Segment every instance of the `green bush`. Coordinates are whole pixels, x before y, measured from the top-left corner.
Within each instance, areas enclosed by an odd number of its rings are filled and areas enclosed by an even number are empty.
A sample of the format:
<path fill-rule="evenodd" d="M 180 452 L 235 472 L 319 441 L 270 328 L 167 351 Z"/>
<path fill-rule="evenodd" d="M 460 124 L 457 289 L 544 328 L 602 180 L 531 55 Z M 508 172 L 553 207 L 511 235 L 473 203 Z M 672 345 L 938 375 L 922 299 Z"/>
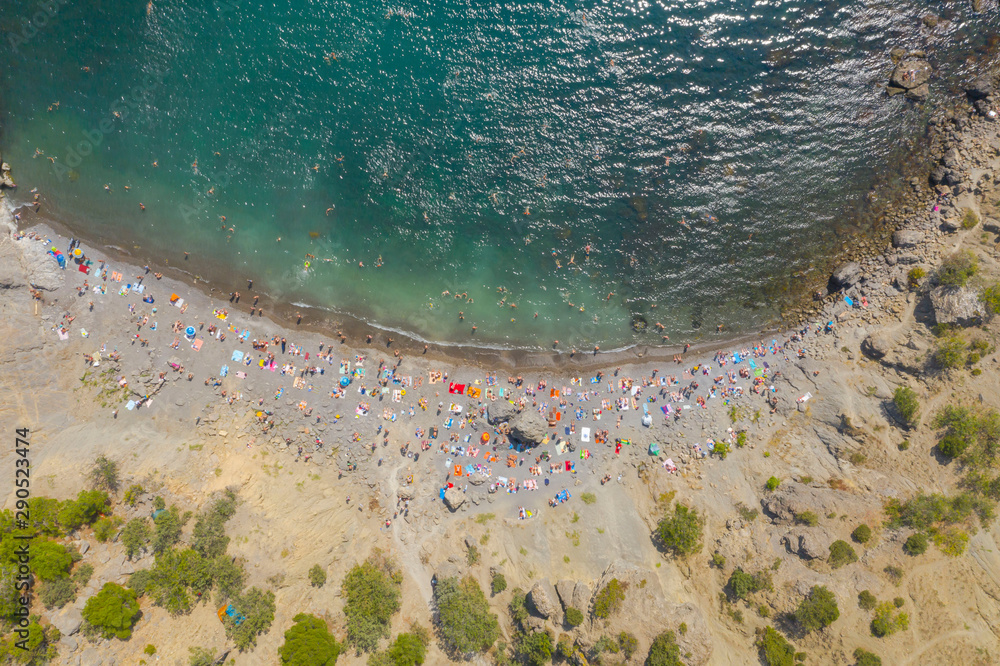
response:
<path fill-rule="evenodd" d="M 104 543 L 112 539 L 116 534 L 122 522 L 120 518 L 116 517 L 111 518 L 107 517 L 102 517 L 94 523 L 93 528 L 95 537 L 99 542 Z"/>
<path fill-rule="evenodd" d="M 507 587 L 507 582 L 504 575 L 499 572 L 493 574 L 491 581 L 491 591 L 493 595 L 503 592 Z"/>
<path fill-rule="evenodd" d="M 757 644 L 764 662 L 768 666 L 794 666 L 794 647 L 786 640 L 784 636 L 768 625 L 758 637 Z"/>
<path fill-rule="evenodd" d="M 150 530 L 148 522 L 146 518 L 134 518 L 125 525 L 123 530 L 121 539 L 128 559 L 131 560 L 145 548 L 149 541 L 150 535 Z"/>
<path fill-rule="evenodd" d="M 966 344 L 962 338 L 958 335 L 950 335 L 939 340 L 933 355 L 934 362 L 940 367 L 946 369 L 956 369 L 962 367 L 966 360 Z"/>
<path fill-rule="evenodd" d="M 812 527 L 818 526 L 819 520 L 818 515 L 811 511 L 804 511 L 795 515 L 795 523 L 801 525 Z"/>
<path fill-rule="evenodd" d="M 866 544 L 871 538 L 872 533 L 870 527 L 865 524 L 861 524 L 852 532 L 851 536 L 854 541 L 860 544 Z"/>
<path fill-rule="evenodd" d="M 346 600 L 344 610 L 347 620 L 347 642 L 356 647 L 358 651 L 371 652 L 375 650 L 380 639 L 389 636 L 389 622 L 400 606 L 400 588 L 402 577 L 394 563 L 377 550 L 373 555 L 361 564 L 356 564 L 347 574 L 342 585 L 343 593 Z"/>
<path fill-rule="evenodd" d="M 892 528 L 909 527 L 919 531 L 927 531 L 941 523 L 952 524 L 964 521 L 974 512 L 979 513 L 981 518 L 987 519 L 992 516 L 991 511 L 973 496 L 967 493 L 961 493 L 950 498 L 939 494 L 920 494 L 905 502 L 891 498 L 884 509 L 888 517 L 887 525 Z"/>
<path fill-rule="evenodd" d="M 109 582 L 104 585 L 100 592 L 88 600 L 82 612 L 83 619 L 106 638 L 116 637 L 126 641 L 131 635 L 132 629 L 140 616 L 141 612 L 134 592 L 114 583 Z"/>
<path fill-rule="evenodd" d="M 115 493 L 119 489 L 120 483 L 118 463 L 101 454 L 95 459 L 89 474 L 89 478 L 94 489 L 106 491 L 110 493 Z"/>
<path fill-rule="evenodd" d="M 732 573 L 726 585 L 730 598 L 734 600 L 741 599 L 745 599 L 749 594 L 766 589 L 771 589 L 771 580 L 769 572 L 765 571 L 761 571 L 754 575 L 747 574 L 741 568 L 737 567 Z"/>
<path fill-rule="evenodd" d="M 954 253 L 944 259 L 938 272 L 938 282 L 945 286 L 960 287 L 965 286 L 969 279 L 978 272 L 978 260 L 969 250 Z"/>
<path fill-rule="evenodd" d="M 866 610 L 873 610 L 877 604 L 877 599 L 869 590 L 865 590 L 858 594 L 858 604 L 861 609 Z"/>
<path fill-rule="evenodd" d="M 971 229 L 979 224 L 979 218 L 973 210 L 966 208 L 963 212 L 963 216 L 961 225 L 963 229 Z"/>
<path fill-rule="evenodd" d="M 677 556 L 685 556 L 700 551 L 704 520 L 697 513 L 696 509 L 690 509 L 685 505 L 678 503 L 675 507 L 673 516 L 666 515 L 658 522 L 657 535 L 663 547 Z"/>
<path fill-rule="evenodd" d="M 123 496 L 123 501 L 130 506 L 134 507 L 145 492 L 144 487 L 140 484 L 132 484 L 125 492 Z"/>
<path fill-rule="evenodd" d="M 594 616 L 602 619 L 606 619 L 619 610 L 624 600 L 628 584 L 620 582 L 618 579 L 611 579 L 605 587 L 600 590 L 595 597 L 593 612 Z"/>
<path fill-rule="evenodd" d="M 874 636 L 881 637 L 885 637 L 897 632 L 908 628 L 908 615 L 903 612 L 895 613 L 896 609 L 892 603 L 887 601 L 881 603 L 876 607 L 874 617 L 871 623 L 871 631 Z"/>
<path fill-rule="evenodd" d="M 715 551 L 712 555 L 710 559 L 710 565 L 720 570 L 724 569 L 727 561 L 725 557 L 719 553 Z"/>
<path fill-rule="evenodd" d="M 619 648 L 621 652 L 625 657 L 626 661 L 630 660 L 638 646 L 638 641 L 636 636 L 629 632 L 624 631 L 619 633 L 618 640 Z"/>
<path fill-rule="evenodd" d="M 780 480 L 772 475 L 766 482 L 765 487 L 769 491 L 773 491 L 777 489 L 780 484 Z"/>
<path fill-rule="evenodd" d="M 156 649 L 154 645 L 152 644 L 147 644 L 143 651 L 146 655 L 152 656 L 152 655 L 156 654 Z"/>
<path fill-rule="evenodd" d="M 855 661 L 855 666 L 882 666 L 882 662 L 880 657 L 859 647 L 855 650 L 853 654 Z"/>
<path fill-rule="evenodd" d="M 798 608 L 794 613 L 794 618 L 806 633 L 822 629 L 830 625 L 839 618 L 839 609 L 837 605 L 835 595 L 826 586 L 813 586 L 808 596 L 800 604 Z"/>
<path fill-rule="evenodd" d="M 327 575 L 325 569 L 318 564 L 316 564 L 308 571 L 308 576 L 311 586 L 316 587 L 322 587 L 325 583 L 327 579 Z"/>
<path fill-rule="evenodd" d="M 908 555 L 915 556 L 921 555 L 925 553 L 928 547 L 928 537 L 924 534 L 919 532 L 912 535 L 904 542 L 903 549 Z"/>
<path fill-rule="evenodd" d="M 32 544 L 29 551 L 31 571 L 36 577 L 44 581 L 50 581 L 61 578 L 67 578 L 74 560 L 71 552 L 64 546 L 54 541 L 46 540 Z"/>
<path fill-rule="evenodd" d="M 245 651 L 255 646 L 258 635 L 267 632 L 274 618 L 275 606 L 273 592 L 261 590 L 255 587 L 251 587 L 243 594 L 234 600 L 234 605 L 246 618 L 237 626 L 232 618 L 225 616 L 223 622 L 227 635 L 235 644 L 239 650 Z"/>
<path fill-rule="evenodd" d="M 79 587 L 86 587 L 92 577 L 94 570 L 93 566 L 88 563 L 80 563 L 72 574 L 72 578 Z"/>
<path fill-rule="evenodd" d="M 857 561 L 857 556 L 852 546 L 843 540 L 835 540 L 829 547 L 830 553 L 829 562 L 834 569 L 840 568 L 840 567 Z"/>
<path fill-rule="evenodd" d="M 969 539 L 968 533 L 956 527 L 952 527 L 945 530 L 941 530 L 934 535 L 934 541 L 938 548 L 945 554 L 952 557 L 959 557 L 965 552 Z"/>
<path fill-rule="evenodd" d="M 341 648 L 324 621 L 310 614 L 298 614 L 292 620 L 296 623 L 284 633 L 284 643 L 279 649 L 279 654 L 282 664 L 288 666 L 333 666 L 337 661 Z"/>
<path fill-rule="evenodd" d="M 896 596 L 893 600 L 893 604 L 897 609 L 902 607 L 905 603 L 905 600 L 901 597 Z"/>
<path fill-rule="evenodd" d="M 512 589 L 512 599 L 509 606 L 512 619 L 518 624 L 523 624 L 529 615 L 526 605 L 526 594 L 519 588 Z"/>
<path fill-rule="evenodd" d="M 596 503 L 597 499 L 596 495 L 593 493 L 585 492 L 580 495 L 581 499 L 585 504 L 590 505 Z"/>
<path fill-rule="evenodd" d="M 566 623 L 572 627 L 576 627 L 583 623 L 584 619 L 583 613 L 578 609 L 571 607 L 567 607 L 565 613 Z"/>
<path fill-rule="evenodd" d="M 167 507 L 164 498 L 161 496 L 155 496 L 153 500 L 153 507 L 155 511 L 163 510 Z"/>
<path fill-rule="evenodd" d="M 916 426 L 919 419 L 919 402 L 918 397 L 915 391 L 908 387 L 901 386 L 895 389 L 892 402 L 908 427 L 912 427 Z"/>
<path fill-rule="evenodd" d="M 56 644 L 60 637 L 59 630 L 50 625 L 44 628 L 39 624 L 37 616 L 30 616 L 27 621 L 27 625 L 21 628 L 27 635 L 20 635 L 13 633 L 6 641 L 0 642 L 0 662 L 5 664 L 16 663 L 25 664 L 29 666 L 37 666 L 48 663 L 57 657 L 57 649 Z"/>
<path fill-rule="evenodd" d="M 926 271 L 920 267 L 914 267 L 907 273 L 908 284 L 911 289 L 913 289 L 919 286 L 920 282 L 926 275 Z"/>
<path fill-rule="evenodd" d="M 936 414 L 932 423 L 934 428 L 945 428 L 945 432 L 939 441 L 938 448 L 942 454 L 952 458 L 958 457 L 970 446 L 975 443 L 979 435 L 980 425 L 978 420 L 971 410 L 965 407 L 947 406 Z"/>
<path fill-rule="evenodd" d="M 41 587 L 40 598 L 43 604 L 48 608 L 61 608 L 76 597 L 76 586 L 74 582 L 67 578 L 58 578 L 46 583 Z"/>
<path fill-rule="evenodd" d="M 543 666 L 551 661 L 554 646 L 552 637 L 546 632 L 540 631 L 528 634 L 520 641 L 519 652 L 529 666 Z"/>
<path fill-rule="evenodd" d="M 1000 314 L 1000 284 L 994 284 L 985 288 L 981 294 L 980 299 L 984 307 L 985 312 L 988 318 Z"/>
<path fill-rule="evenodd" d="M 417 666 L 424 663 L 428 638 L 424 629 L 418 632 L 405 633 L 398 635 L 387 651 L 387 655 L 392 666 Z"/>
<path fill-rule="evenodd" d="M 212 666 L 215 660 L 215 650 L 198 647 L 189 647 L 189 666 Z"/>
<path fill-rule="evenodd" d="M 500 634 L 497 616 L 490 612 L 488 602 L 478 583 L 472 577 L 467 577 L 461 581 L 453 577 L 440 580 L 434 590 L 439 622 L 439 633 L 444 644 L 454 654 L 463 654 L 486 651 L 495 643 Z"/>
<path fill-rule="evenodd" d="M 680 650 L 674 632 L 670 631 L 665 631 L 655 637 L 650 646 L 649 652 L 645 662 L 645 666 L 683 666 L 681 659 Z"/>
<path fill-rule="evenodd" d="M 731 448 L 727 440 L 720 439 L 715 442 L 712 452 L 712 454 L 724 460 L 730 452 Z"/>

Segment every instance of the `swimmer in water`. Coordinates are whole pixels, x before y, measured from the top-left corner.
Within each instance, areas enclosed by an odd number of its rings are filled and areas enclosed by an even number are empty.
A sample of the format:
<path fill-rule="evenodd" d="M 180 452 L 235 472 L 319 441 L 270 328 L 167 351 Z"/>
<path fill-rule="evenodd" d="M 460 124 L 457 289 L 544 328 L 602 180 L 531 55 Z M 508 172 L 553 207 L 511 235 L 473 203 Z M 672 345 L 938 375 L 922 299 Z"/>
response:
<path fill-rule="evenodd" d="M 36 148 L 34 153 L 33 158 L 36 158 L 41 155 L 44 155 L 44 152 L 37 148 Z"/>
<path fill-rule="evenodd" d="M 336 207 L 332 206 L 326 209 L 326 215 L 328 216 L 330 212 L 334 210 L 335 208 Z"/>

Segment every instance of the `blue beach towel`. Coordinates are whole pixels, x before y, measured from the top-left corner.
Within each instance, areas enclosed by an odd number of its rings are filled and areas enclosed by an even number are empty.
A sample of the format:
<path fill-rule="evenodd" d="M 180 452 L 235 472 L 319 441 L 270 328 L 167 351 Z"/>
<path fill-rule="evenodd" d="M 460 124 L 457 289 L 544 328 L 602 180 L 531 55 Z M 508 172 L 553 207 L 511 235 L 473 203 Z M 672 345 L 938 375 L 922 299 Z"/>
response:
<path fill-rule="evenodd" d="M 243 352 L 238 350 L 234 350 L 230 359 L 234 362 L 238 362 L 242 361 L 244 354 Z"/>

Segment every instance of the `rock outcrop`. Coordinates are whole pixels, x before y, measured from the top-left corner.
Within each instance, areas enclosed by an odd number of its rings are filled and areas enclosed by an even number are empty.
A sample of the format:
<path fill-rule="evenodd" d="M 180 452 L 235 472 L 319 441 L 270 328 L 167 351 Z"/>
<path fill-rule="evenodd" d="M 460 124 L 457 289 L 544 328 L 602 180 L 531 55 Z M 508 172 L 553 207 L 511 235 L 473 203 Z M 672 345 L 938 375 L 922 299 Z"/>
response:
<path fill-rule="evenodd" d="M 966 287 L 961 288 L 941 286 L 931 291 L 930 298 L 934 313 L 935 321 L 940 324 L 949 324 L 954 323 L 964 326 L 976 324 L 981 318 L 983 311 L 979 296 L 977 292 Z"/>
<path fill-rule="evenodd" d="M 845 288 L 855 284 L 860 280 L 862 273 L 862 268 L 858 262 L 847 262 L 836 269 L 832 275 L 833 282 L 840 288 Z"/>
<path fill-rule="evenodd" d="M 803 559 L 826 559 L 829 555 L 829 547 L 834 539 L 826 529 L 818 527 L 803 527 L 791 531 L 782 537 L 781 541 L 790 553 L 796 554 Z"/>
<path fill-rule="evenodd" d="M 528 599 L 531 605 L 538 615 L 556 622 L 561 616 L 561 609 L 559 603 L 555 600 L 558 599 L 556 589 L 546 580 L 540 580 L 533 586 L 528 595 Z"/>
<path fill-rule="evenodd" d="M 932 73 L 931 65 L 925 60 L 910 57 L 900 60 L 891 75 L 887 90 L 889 95 L 904 93 L 909 97 L 915 99 L 922 99 L 929 94 L 928 82 Z"/>

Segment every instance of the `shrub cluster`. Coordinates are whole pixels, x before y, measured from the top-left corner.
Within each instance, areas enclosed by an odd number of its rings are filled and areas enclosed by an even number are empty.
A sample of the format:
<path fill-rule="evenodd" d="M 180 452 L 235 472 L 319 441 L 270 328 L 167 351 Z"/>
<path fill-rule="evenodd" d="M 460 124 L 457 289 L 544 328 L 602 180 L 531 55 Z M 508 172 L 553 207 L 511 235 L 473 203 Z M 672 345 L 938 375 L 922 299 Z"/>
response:
<path fill-rule="evenodd" d="M 609 617 L 620 609 L 625 597 L 628 584 L 612 578 L 605 587 L 600 590 L 595 597 L 593 611 L 594 616 L 598 618 L 605 619 Z"/>
<path fill-rule="evenodd" d="M 657 537 L 664 548 L 675 555 L 684 556 L 698 552 L 701 548 L 704 519 L 698 515 L 696 510 L 679 503 L 675 506 L 673 515 L 666 515 L 659 522 L 657 528 Z"/>
<path fill-rule="evenodd" d="M 403 578 L 393 562 L 379 551 L 375 551 L 371 557 L 350 569 L 343 582 L 342 589 L 346 601 L 344 611 L 347 618 L 347 642 L 356 647 L 357 651 L 371 652 L 375 650 L 380 639 L 389 636 L 389 622 L 400 606 L 400 586 Z"/>
<path fill-rule="evenodd" d="M 916 393 L 912 388 L 902 386 L 895 389 L 893 396 L 893 403 L 906 425 L 911 428 L 917 425 L 919 418 L 919 401 Z"/>
<path fill-rule="evenodd" d="M 286 666 L 332 666 L 336 663 L 341 647 L 329 630 L 325 622 L 319 618 L 308 614 L 298 614 L 292 620 L 296 623 L 284 633 L 284 643 L 279 650 L 280 662 Z"/>
<path fill-rule="evenodd" d="M 454 577 L 438 581 L 434 591 L 434 597 L 437 610 L 440 636 L 445 646 L 455 654 L 466 654 L 486 651 L 495 643 L 500 634 L 497 615 L 490 612 L 488 602 L 478 583 L 470 576 L 460 581 Z"/>
<path fill-rule="evenodd" d="M 795 619 L 806 633 L 827 627 L 839 618 L 839 609 L 837 605 L 835 595 L 826 586 L 813 586 L 808 596 L 801 603 L 793 615 Z"/>

